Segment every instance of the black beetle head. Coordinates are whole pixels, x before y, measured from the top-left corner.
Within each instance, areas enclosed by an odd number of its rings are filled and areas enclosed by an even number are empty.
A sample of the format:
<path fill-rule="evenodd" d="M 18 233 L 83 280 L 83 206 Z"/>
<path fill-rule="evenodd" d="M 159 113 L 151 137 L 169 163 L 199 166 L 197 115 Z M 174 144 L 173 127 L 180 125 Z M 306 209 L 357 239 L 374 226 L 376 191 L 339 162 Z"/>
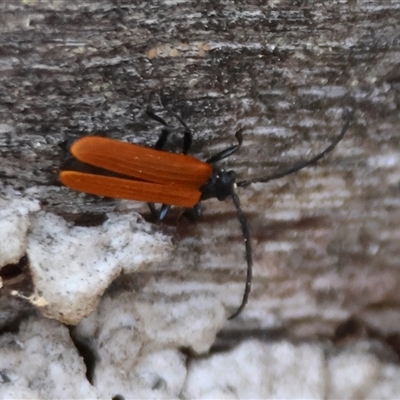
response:
<path fill-rule="evenodd" d="M 212 176 L 209 179 L 200 189 L 202 193 L 201 200 L 205 200 L 211 198 L 216 198 L 221 201 L 225 200 L 225 199 L 231 195 L 234 189 L 235 182 L 236 178 L 236 174 L 233 170 L 227 171 L 214 169 Z"/>

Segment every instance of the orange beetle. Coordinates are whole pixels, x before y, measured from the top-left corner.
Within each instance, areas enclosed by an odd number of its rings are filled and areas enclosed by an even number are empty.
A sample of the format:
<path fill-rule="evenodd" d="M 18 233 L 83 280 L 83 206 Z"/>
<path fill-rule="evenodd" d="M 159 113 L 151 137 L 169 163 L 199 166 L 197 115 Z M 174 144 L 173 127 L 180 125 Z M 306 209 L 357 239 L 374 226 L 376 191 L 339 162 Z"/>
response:
<path fill-rule="evenodd" d="M 350 121 L 350 114 L 346 109 L 346 120 L 341 132 L 326 149 L 309 160 L 296 163 L 291 167 L 269 175 L 236 182 L 236 172 L 218 169 L 214 164 L 238 151 L 242 143 L 241 130 L 235 135 L 239 143 L 224 150 L 204 162 L 187 155 L 191 145 L 192 133 L 185 123 L 177 114 L 169 111 L 185 127 L 183 153 L 177 154 L 161 151 L 170 133 L 167 123 L 148 107 L 147 113 L 150 117 L 163 124 L 164 128 L 156 144 L 154 149 L 144 147 L 98 136 L 88 136 L 75 141 L 69 151 L 79 161 L 112 172 L 111 176 L 95 172 L 91 173 L 72 170 L 64 170 L 60 172 L 59 179 L 63 184 L 71 189 L 96 195 L 155 203 L 164 203 L 158 214 L 159 219 L 164 218 L 171 205 L 185 207 L 194 207 L 197 211 L 199 202 L 211 198 L 216 198 L 221 201 L 231 197 L 235 205 L 242 229 L 246 250 L 247 272 L 245 288 L 241 304 L 228 319 L 233 319 L 241 313 L 247 303 L 251 288 L 253 262 L 249 231 L 246 218 L 241 209 L 239 199 L 235 192 L 235 187 L 244 187 L 257 182 L 267 182 L 298 171 L 315 163 L 328 153 L 332 151 L 342 139 L 348 128 Z M 155 210 L 151 204 L 151 211 Z"/>

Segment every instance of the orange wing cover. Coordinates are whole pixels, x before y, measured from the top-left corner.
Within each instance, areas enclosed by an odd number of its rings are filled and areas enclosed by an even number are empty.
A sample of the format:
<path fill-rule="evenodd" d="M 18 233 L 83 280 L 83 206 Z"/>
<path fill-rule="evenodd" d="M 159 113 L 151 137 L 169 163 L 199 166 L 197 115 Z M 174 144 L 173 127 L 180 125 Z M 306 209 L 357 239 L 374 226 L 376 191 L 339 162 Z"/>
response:
<path fill-rule="evenodd" d="M 71 154 L 81 162 L 126 176 L 126 178 L 112 177 L 75 171 L 60 171 L 59 180 L 66 186 L 72 189 L 96 195 L 140 201 L 161 203 L 186 207 L 191 207 L 198 203 L 201 195 L 200 188 L 210 177 L 212 173 L 212 166 L 193 157 L 151 149 L 128 143 L 102 137 L 88 136 L 74 142 L 70 150 Z"/>

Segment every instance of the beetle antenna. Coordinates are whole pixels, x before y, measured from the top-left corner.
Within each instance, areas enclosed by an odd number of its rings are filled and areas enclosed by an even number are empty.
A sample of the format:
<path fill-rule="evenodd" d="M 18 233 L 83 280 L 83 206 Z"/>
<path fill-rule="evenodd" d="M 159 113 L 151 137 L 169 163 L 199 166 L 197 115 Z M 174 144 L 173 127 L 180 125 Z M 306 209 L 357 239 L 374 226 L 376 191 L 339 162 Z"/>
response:
<path fill-rule="evenodd" d="M 241 208 L 239 199 L 235 192 L 232 191 L 231 196 L 236 208 L 237 212 L 238 219 L 241 225 L 246 251 L 247 271 L 245 288 L 241 304 L 238 308 L 228 319 L 231 320 L 237 317 L 242 311 L 246 305 L 250 294 L 251 289 L 252 277 L 252 268 L 253 264 L 252 255 L 252 251 L 250 239 L 250 233 L 248 227 L 247 219 Z"/>
<path fill-rule="evenodd" d="M 235 183 L 239 187 L 244 187 L 248 186 L 253 183 L 264 182 L 264 183 L 273 180 L 278 179 L 284 176 L 297 172 L 302 169 L 309 166 L 313 165 L 334 149 L 344 136 L 349 126 L 351 118 L 350 113 L 347 108 L 345 111 L 345 122 L 342 129 L 340 134 L 332 141 L 330 145 L 321 152 L 309 160 L 301 161 L 286 169 L 284 169 L 273 174 L 265 176 L 242 181 Z"/>

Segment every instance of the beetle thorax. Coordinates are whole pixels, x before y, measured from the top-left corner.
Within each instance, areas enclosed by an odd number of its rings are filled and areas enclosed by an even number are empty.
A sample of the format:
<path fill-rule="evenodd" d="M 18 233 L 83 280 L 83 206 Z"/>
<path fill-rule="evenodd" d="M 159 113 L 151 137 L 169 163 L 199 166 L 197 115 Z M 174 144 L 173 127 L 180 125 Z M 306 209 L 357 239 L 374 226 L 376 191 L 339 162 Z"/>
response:
<path fill-rule="evenodd" d="M 200 189 L 202 193 L 201 200 L 205 200 L 211 198 L 216 198 L 221 201 L 224 200 L 231 195 L 234 189 L 236 177 L 236 173 L 232 170 L 228 171 L 218 169 L 214 169 L 212 176 L 209 179 Z"/>

